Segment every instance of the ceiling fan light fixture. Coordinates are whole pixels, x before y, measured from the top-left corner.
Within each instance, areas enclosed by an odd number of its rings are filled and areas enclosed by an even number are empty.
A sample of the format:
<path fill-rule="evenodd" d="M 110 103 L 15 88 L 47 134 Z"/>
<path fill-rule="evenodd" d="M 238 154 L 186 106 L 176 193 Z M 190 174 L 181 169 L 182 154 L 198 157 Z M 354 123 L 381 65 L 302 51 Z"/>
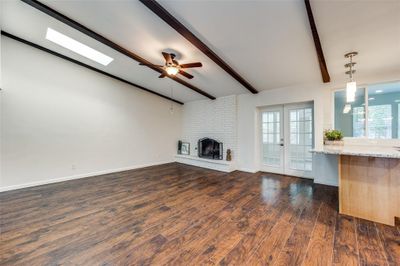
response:
<path fill-rule="evenodd" d="M 165 69 L 169 76 L 170 75 L 175 76 L 177 73 L 178 75 L 179 69 L 179 68 L 175 66 L 167 66 Z"/>

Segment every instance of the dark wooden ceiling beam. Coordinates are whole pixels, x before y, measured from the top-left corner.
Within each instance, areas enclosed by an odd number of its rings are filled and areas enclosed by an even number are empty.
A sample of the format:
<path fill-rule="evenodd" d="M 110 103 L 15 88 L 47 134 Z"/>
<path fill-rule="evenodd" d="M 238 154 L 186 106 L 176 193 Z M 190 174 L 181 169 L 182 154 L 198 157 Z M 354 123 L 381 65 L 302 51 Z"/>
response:
<path fill-rule="evenodd" d="M 169 100 L 179 104 L 183 105 L 183 103 L 179 101 L 146 88 L 142 86 L 126 80 L 96 68 L 61 54 L 46 48 L 21 38 L 4 31 L 1 31 L 1 35 L 3 35 L 17 41 L 22 43 L 53 55 L 78 65 L 96 72 L 106 76 L 117 80 L 135 87 L 158 96 Z"/>
<path fill-rule="evenodd" d="M 200 50 L 218 65 L 247 89 L 254 94 L 259 92 L 248 82 L 241 76 L 230 66 L 197 37 L 188 29 L 173 16 L 155 0 L 138 0 L 141 2 L 159 17 L 179 33 L 196 47 Z"/>
<path fill-rule="evenodd" d="M 154 66 L 150 66 L 152 63 L 123 47 L 119 45 L 99 34 L 81 24 L 36 0 L 20 0 L 23 2 L 37 9 L 67 25 L 89 36 L 98 41 L 119 52 L 140 63 L 142 63 L 148 67 L 159 73 L 165 72 L 160 68 Z M 191 84 L 175 76 L 170 76 L 166 75 L 175 81 L 208 98 L 214 100 L 215 97 L 202 90 Z"/>
<path fill-rule="evenodd" d="M 313 15 L 311 7 L 310 2 L 309 0 L 304 0 L 310 25 L 315 46 L 318 58 L 321 73 L 324 84 L 330 82 L 330 75 L 329 75 L 321 44 L 317 29 Z"/>

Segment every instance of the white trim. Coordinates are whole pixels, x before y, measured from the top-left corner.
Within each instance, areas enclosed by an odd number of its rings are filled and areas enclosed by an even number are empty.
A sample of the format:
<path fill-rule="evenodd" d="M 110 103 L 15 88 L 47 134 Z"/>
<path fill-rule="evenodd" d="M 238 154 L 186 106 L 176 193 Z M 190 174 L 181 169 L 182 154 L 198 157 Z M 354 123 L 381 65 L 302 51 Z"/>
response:
<path fill-rule="evenodd" d="M 319 184 L 331 186 L 338 187 L 338 181 L 336 180 L 329 180 L 321 182 L 319 182 L 319 180 L 314 179 L 314 183 L 317 184 Z"/>
<path fill-rule="evenodd" d="M 4 187 L 0 187 L 0 192 L 2 192 L 19 189 L 30 187 L 38 186 L 48 184 L 56 183 L 71 180 L 102 175 L 119 172 L 137 169 L 152 166 L 160 165 L 173 162 L 173 160 L 169 161 L 167 161 L 140 165 L 124 167 L 120 168 L 104 170 L 101 171 L 82 174 L 51 179 L 37 181 L 28 183 L 9 186 Z"/>
<path fill-rule="evenodd" d="M 236 170 L 239 171 L 251 173 L 256 173 L 260 171 L 256 169 L 246 168 L 240 168 Z"/>
<path fill-rule="evenodd" d="M 368 138 L 369 134 L 369 124 L 368 120 L 369 106 L 369 93 L 368 86 L 365 86 L 365 90 L 364 97 L 365 95 L 364 104 L 365 102 L 364 109 L 364 117 L 365 121 L 364 126 L 365 136 L 363 137 Z"/>

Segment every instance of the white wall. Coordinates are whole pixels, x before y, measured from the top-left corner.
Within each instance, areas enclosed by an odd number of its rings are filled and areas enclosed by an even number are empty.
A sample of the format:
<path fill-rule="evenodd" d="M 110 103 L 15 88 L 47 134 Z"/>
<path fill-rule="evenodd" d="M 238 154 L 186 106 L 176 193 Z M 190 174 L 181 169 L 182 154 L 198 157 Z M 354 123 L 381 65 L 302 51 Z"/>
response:
<path fill-rule="evenodd" d="M 174 112 L 170 112 L 171 102 L 53 56 L 2 36 L 2 58 L 3 84 L 1 114 L 2 127 L 1 134 L 1 175 L 0 190 L 4 190 L 88 175 L 173 161 L 177 142 L 181 135 L 182 106 L 173 104 Z"/>
<path fill-rule="evenodd" d="M 182 140 L 185 141 L 190 142 L 191 151 L 191 155 L 197 155 L 197 141 L 202 138 L 209 137 L 217 140 L 223 142 L 224 152 L 224 158 L 225 160 L 227 148 L 232 150 L 232 158 L 235 159 L 237 148 L 237 136 L 236 132 L 237 128 L 237 96 L 228 96 L 219 98 L 213 101 L 208 100 L 196 101 L 187 103 L 184 105 L 183 120 L 183 131 Z"/>
<path fill-rule="evenodd" d="M 2 109 L 2 91 L 1 89 L 3 88 L 2 77 L 2 67 L 3 63 L 2 58 L 2 39 L 0 35 L 0 119 L 1 117 Z M 3 20 L 3 1 L 0 1 L 0 31 L 2 30 Z M 0 150 L 1 151 L 2 147 L 1 137 L 2 131 L 2 119 L 1 119 L 0 120 Z M 0 152 L 0 183 L 2 179 L 2 177 L 1 173 L 2 171 L 1 156 L 2 156 Z"/>
<path fill-rule="evenodd" d="M 1 49 L 2 38 L 0 36 L 0 88 L 2 88 L 2 70 Z M 0 1 L 0 31 L 2 30 L 3 18 L 2 20 L 3 16 L 3 1 Z"/>

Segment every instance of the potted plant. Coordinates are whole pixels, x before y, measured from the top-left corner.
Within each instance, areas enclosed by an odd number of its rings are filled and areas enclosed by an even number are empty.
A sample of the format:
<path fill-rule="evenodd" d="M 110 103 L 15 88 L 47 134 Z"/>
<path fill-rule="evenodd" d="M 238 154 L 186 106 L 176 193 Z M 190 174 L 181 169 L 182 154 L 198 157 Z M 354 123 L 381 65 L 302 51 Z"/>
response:
<path fill-rule="evenodd" d="M 327 145 L 344 145 L 343 136 L 342 132 L 338 130 L 326 130 L 324 133 L 324 144 Z"/>

